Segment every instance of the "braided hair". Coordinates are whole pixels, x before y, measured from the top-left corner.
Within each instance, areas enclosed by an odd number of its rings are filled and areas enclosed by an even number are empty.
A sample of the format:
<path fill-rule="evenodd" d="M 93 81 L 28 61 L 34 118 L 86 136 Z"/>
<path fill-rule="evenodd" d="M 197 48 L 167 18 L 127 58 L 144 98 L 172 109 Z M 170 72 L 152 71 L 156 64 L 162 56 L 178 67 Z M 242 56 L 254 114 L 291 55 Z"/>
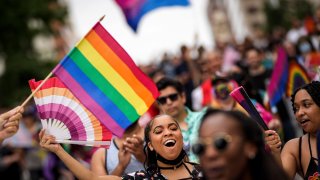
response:
<path fill-rule="evenodd" d="M 300 87 L 295 90 L 291 97 L 291 101 L 294 113 L 296 113 L 296 111 L 294 107 L 294 103 L 295 97 L 298 91 L 302 90 L 302 89 L 306 90 L 311 97 L 312 99 L 319 108 L 320 108 L 320 92 L 319 94 L 320 88 L 320 82 L 318 81 L 311 81 L 313 82 L 304 85 Z"/>

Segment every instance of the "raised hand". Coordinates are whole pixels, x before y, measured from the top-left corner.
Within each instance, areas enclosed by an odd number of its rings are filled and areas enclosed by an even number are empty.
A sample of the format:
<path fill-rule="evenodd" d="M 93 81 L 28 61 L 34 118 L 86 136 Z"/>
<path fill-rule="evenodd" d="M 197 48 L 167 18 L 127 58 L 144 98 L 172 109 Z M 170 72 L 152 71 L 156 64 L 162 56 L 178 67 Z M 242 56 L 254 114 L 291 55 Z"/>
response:
<path fill-rule="evenodd" d="M 281 147 L 282 143 L 280 138 L 276 131 L 272 130 L 268 130 L 266 131 L 265 132 L 265 141 L 266 143 L 269 147 L 272 153 L 279 153 L 280 155 Z"/>
<path fill-rule="evenodd" d="M 40 144 L 41 147 L 50 151 L 54 153 L 56 153 L 61 150 L 62 150 L 62 148 L 59 144 L 55 142 L 55 138 L 54 136 L 45 134 L 45 130 L 43 129 L 42 129 L 39 134 L 39 138 Z"/>
<path fill-rule="evenodd" d="M 12 136 L 18 131 L 19 127 L 19 122 L 22 117 L 23 109 L 24 108 L 19 106 L 7 112 L 0 115 L 0 142 L 1 142 L 5 139 Z"/>
<path fill-rule="evenodd" d="M 135 134 L 133 136 L 126 138 L 125 142 L 123 144 L 124 148 L 135 156 L 137 160 L 141 161 L 139 162 L 144 162 L 145 158 L 145 155 L 143 149 L 143 139 L 139 136 Z"/>

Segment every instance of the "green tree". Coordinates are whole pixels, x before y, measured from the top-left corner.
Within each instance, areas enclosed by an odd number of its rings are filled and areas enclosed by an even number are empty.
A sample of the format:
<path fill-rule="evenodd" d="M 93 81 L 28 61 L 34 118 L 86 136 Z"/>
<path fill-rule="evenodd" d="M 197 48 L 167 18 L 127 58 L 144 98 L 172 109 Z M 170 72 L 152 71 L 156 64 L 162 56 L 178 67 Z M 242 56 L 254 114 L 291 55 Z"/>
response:
<path fill-rule="evenodd" d="M 311 14 L 313 9 L 311 3 L 305 0 L 278 0 L 279 4 L 279 5 L 275 7 L 269 2 L 271 1 L 265 1 L 265 5 L 264 8 L 266 15 L 267 20 L 266 27 L 266 31 L 270 33 L 271 33 L 274 28 L 279 27 L 283 27 L 288 30 L 291 26 L 292 19 L 296 19 L 303 20 L 306 16 Z"/>
<path fill-rule="evenodd" d="M 16 0 L 0 0 L 0 11 L 1 15 L 0 26 L 1 31 L 0 36 L 0 60 L 4 60 L 5 64 L 5 70 L 3 74 L 0 78 L 0 107 L 6 107 L 19 104 L 31 93 L 29 88 L 28 81 L 33 78 L 42 79 L 51 71 L 54 66 L 53 59 L 41 59 L 39 54 L 36 51 L 33 45 L 34 38 L 39 35 L 52 36 L 55 32 L 51 26 L 53 21 L 59 21 L 63 23 L 67 13 L 67 9 L 58 4 L 58 0 L 30 0 L 26 1 Z"/>

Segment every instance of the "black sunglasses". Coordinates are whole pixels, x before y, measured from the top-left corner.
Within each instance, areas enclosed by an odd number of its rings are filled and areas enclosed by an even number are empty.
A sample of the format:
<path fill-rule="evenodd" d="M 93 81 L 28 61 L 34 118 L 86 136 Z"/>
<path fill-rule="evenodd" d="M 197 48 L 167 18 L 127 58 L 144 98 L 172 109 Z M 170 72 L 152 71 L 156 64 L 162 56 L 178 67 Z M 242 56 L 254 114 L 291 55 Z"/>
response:
<path fill-rule="evenodd" d="M 178 98 L 179 94 L 177 93 L 173 94 L 171 94 L 167 96 L 159 97 L 157 100 L 159 103 L 163 105 L 167 103 L 167 98 L 169 98 L 171 102 L 172 101 L 176 101 Z"/>
<path fill-rule="evenodd" d="M 203 154 L 204 153 L 206 148 L 208 145 L 212 145 L 214 148 L 220 152 L 222 152 L 226 149 L 228 145 L 232 140 L 231 136 L 226 134 L 225 135 L 221 135 L 216 137 L 217 138 L 211 138 L 199 139 L 198 142 L 192 145 L 192 151 L 195 155 L 199 156 Z"/>

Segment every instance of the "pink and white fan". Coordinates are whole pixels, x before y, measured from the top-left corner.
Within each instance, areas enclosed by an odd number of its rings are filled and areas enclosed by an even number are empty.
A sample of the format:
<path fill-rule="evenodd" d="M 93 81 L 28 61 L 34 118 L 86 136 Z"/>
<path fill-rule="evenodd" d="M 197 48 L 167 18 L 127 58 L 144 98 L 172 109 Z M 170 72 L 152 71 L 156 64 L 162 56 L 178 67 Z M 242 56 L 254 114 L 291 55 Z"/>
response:
<path fill-rule="evenodd" d="M 46 133 L 55 136 L 58 143 L 76 144 L 81 145 L 103 147 L 109 147 L 112 136 L 112 133 L 84 106 L 79 101 L 66 87 L 58 78 L 54 77 L 47 80 L 44 84 L 34 95 L 35 102 L 43 128 L 46 129 Z M 34 79 L 29 81 L 30 88 L 33 91 L 39 86 L 42 81 L 36 82 Z"/>

